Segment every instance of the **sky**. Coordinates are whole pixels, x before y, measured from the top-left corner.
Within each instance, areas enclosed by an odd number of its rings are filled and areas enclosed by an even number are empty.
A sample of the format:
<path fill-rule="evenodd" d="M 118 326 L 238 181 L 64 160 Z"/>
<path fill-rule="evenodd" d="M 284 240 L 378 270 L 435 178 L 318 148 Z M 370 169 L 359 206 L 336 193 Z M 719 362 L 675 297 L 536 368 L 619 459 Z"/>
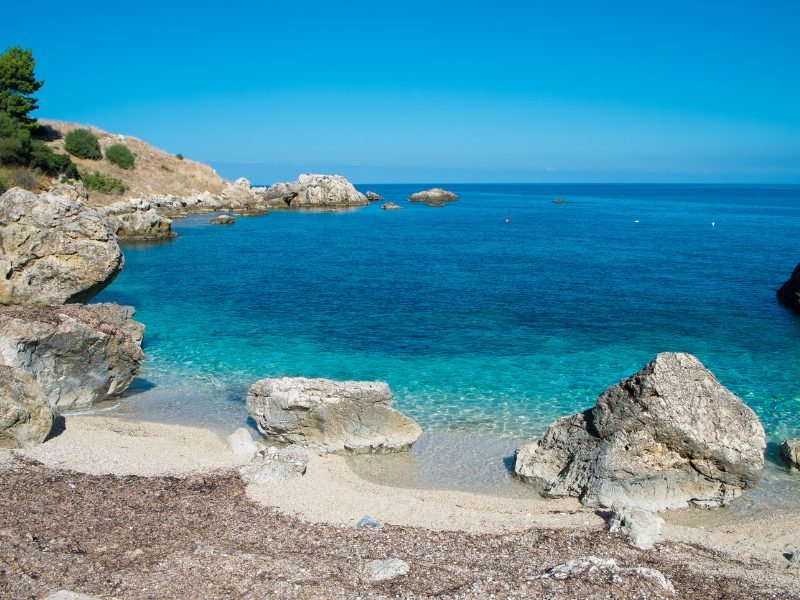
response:
<path fill-rule="evenodd" d="M 800 183 L 800 3 L 795 0 L 725 1 L 497 1 L 309 2 L 193 2 L 184 6 L 168 2 L 43 2 L 10 2 L 3 5 L 0 50 L 17 44 L 33 50 L 42 87 L 37 116 L 94 125 L 106 130 L 138 137 L 162 149 L 211 164 L 226 178 L 245 176 L 257 183 L 295 179 L 300 172 L 338 173 L 360 183 L 429 182 L 687 182 Z"/>

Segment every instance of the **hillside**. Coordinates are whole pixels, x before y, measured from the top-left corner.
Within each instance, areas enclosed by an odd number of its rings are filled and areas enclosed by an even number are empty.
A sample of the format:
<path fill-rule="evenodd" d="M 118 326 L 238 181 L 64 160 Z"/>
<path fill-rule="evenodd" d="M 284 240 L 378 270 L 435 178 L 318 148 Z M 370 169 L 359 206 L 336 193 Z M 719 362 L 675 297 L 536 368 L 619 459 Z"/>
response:
<path fill-rule="evenodd" d="M 98 136 L 101 149 L 104 154 L 107 147 L 115 143 L 123 143 L 135 155 L 135 167 L 127 171 L 103 159 L 99 160 L 82 159 L 72 156 L 72 160 L 81 172 L 98 172 L 115 177 L 124 183 L 126 190 L 122 195 L 109 195 L 91 192 L 89 200 L 91 205 L 105 205 L 123 198 L 149 197 L 159 195 L 191 196 L 206 191 L 219 195 L 227 184 L 210 166 L 187 159 L 179 159 L 136 138 L 128 136 L 108 133 L 91 126 L 47 120 L 39 120 L 40 124 L 50 127 L 54 133 L 48 143 L 56 152 L 65 153 L 63 137 L 71 130 L 81 127 L 91 130 Z"/>

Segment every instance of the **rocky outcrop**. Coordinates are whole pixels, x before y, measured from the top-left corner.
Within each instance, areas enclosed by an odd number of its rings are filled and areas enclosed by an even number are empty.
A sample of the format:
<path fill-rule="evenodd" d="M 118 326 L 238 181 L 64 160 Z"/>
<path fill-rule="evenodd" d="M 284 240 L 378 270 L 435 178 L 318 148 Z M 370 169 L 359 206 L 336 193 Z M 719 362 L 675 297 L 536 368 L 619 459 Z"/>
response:
<path fill-rule="evenodd" d="M 278 483 L 290 479 L 301 477 L 306 472 L 309 458 L 306 450 L 298 445 L 291 445 L 285 448 L 268 447 L 261 450 L 256 454 L 252 461 L 240 469 L 241 476 L 247 483 L 259 485 L 266 485 Z"/>
<path fill-rule="evenodd" d="M 458 196 L 454 193 L 440 188 L 431 188 L 431 189 L 415 193 L 408 197 L 408 201 L 415 202 L 423 202 L 437 205 L 444 202 L 457 200 Z"/>
<path fill-rule="evenodd" d="M 107 219 L 119 239 L 125 241 L 152 241 L 172 238 L 176 235 L 172 228 L 172 221 L 159 213 L 155 205 L 144 199 L 135 199 L 128 201 L 123 201 L 98 209 Z"/>
<path fill-rule="evenodd" d="M 418 438 L 422 430 L 414 421 L 391 407 L 391 395 L 388 385 L 380 382 L 336 381 L 324 379 L 292 378 L 277 378 L 258 381 L 248 390 L 247 409 L 259 429 L 268 439 L 286 443 L 296 443 L 322 452 L 383 453 L 407 450 Z"/>
<path fill-rule="evenodd" d="M 94 304 L 90 305 L 74 305 L 45 309 L 6 308 L 0 311 L 0 362 L 23 371 L 35 380 L 51 407 L 60 410 L 86 407 L 121 394 L 138 374 L 143 357 L 141 347 L 144 325 L 132 320 L 133 308 L 111 304 Z"/>
<path fill-rule="evenodd" d="M 247 179 L 243 177 L 237 179 L 234 183 L 235 186 L 242 189 L 250 191 L 251 187 L 251 182 Z"/>
<path fill-rule="evenodd" d="M 39 195 L 14 187 L 0 197 L 0 305 L 52 306 L 87 301 L 110 283 L 122 269 L 123 257 L 113 232 L 105 218 L 79 201 L 47 193 Z"/>
<path fill-rule="evenodd" d="M 800 312 L 800 263 L 795 268 L 790 277 L 778 290 L 777 296 L 780 303 L 795 311 Z"/>
<path fill-rule="evenodd" d="M 43 442 L 51 431 L 53 425 L 54 415 L 44 396 L 34 380 L 22 371 L 0 364 L 0 448 L 29 447 Z"/>
<path fill-rule="evenodd" d="M 780 446 L 780 454 L 783 460 L 791 467 L 796 469 L 800 469 L 800 439 L 787 439 L 782 442 Z"/>
<path fill-rule="evenodd" d="M 402 207 L 397 204 L 393 202 L 387 202 L 389 203 L 385 203 L 380 207 L 384 210 L 400 210 L 404 207 Z"/>
<path fill-rule="evenodd" d="M 224 214 L 213 218 L 209 221 L 210 224 L 223 225 L 230 225 L 235 223 L 236 219 L 229 215 Z"/>
<path fill-rule="evenodd" d="M 270 208 L 340 208 L 366 205 L 370 202 L 345 178 L 337 175 L 302 174 L 297 182 L 287 183 L 277 183 L 265 189 L 254 188 L 254 193 L 261 196 Z"/>
<path fill-rule="evenodd" d="M 372 202 L 376 202 L 383 201 L 383 197 L 376 193 L 371 191 L 367 191 L 365 195 L 368 201 Z"/>
<path fill-rule="evenodd" d="M 592 410 L 555 421 L 541 440 L 517 450 L 514 469 L 522 479 L 543 481 L 545 496 L 577 496 L 584 504 L 610 507 L 616 504 L 650 510 L 684 507 L 689 502 L 704 506 L 718 506 L 726 503 L 757 482 L 764 463 L 765 434 L 759 419 L 739 398 L 718 383 L 714 376 L 693 356 L 681 353 L 662 353 L 640 371 L 603 392 Z"/>

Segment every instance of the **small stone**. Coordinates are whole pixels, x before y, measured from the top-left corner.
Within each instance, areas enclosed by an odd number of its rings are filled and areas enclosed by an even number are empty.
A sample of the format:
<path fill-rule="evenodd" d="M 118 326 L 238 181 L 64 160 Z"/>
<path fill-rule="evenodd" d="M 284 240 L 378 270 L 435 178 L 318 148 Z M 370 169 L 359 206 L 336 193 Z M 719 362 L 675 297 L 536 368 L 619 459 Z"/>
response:
<path fill-rule="evenodd" d="M 49 595 L 44 600 L 101 600 L 99 597 L 91 596 L 76 592 L 64 590 L 60 590 Z"/>
<path fill-rule="evenodd" d="M 356 525 L 358 529 L 376 529 L 381 528 L 381 523 L 374 519 L 369 516 L 365 516 L 360 519 Z"/>
<path fill-rule="evenodd" d="M 232 452 L 236 455 L 253 457 L 258 451 L 258 446 L 252 438 L 251 434 L 249 429 L 243 427 L 239 428 L 227 437 L 227 442 Z"/>
<path fill-rule="evenodd" d="M 795 565 L 800 565 L 800 549 L 795 549 L 793 552 L 789 553 L 788 560 L 789 558 L 790 563 L 794 564 Z"/>
<path fill-rule="evenodd" d="M 391 580 L 409 573 L 410 567 L 405 561 L 395 558 L 391 558 L 384 560 L 373 560 L 367 564 L 367 571 L 372 582 L 379 582 Z"/>
<path fill-rule="evenodd" d="M 649 550 L 653 548 L 655 542 L 661 541 L 661 530 L 665 521 L 657 515 L 649 511 L 623 506 L 615 506 L 613 514 L 609 522 L 609 529 L 610 533 L 620 532 L 627 536 L 635 547 L 644 550 Z"/>
<path fill-rule="evenodd" d="M 293 444 L 285 448 L 267 447 L 258 452 L 251 462 L 240 469 L 241 476 L 247 483 L 259 485 L 266 485 L 278 483 L 289 479 L 301 477 L 306 472 L 308 461 L 308 454 L 302 447 Z"/>

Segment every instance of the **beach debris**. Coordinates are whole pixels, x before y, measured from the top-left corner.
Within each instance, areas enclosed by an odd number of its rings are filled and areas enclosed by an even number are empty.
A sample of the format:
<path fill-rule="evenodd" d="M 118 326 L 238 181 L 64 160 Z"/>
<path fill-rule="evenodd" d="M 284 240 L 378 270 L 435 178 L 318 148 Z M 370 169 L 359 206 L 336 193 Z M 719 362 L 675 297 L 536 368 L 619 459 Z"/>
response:
<path fill-rule="evenodd" d="M 382 204 L 381 207 L 384 210 L 401 210 L 404 208 L 403 207 L 393 202 L 389 202 Z"/>
<path fill-rule="evenodd" d="M 283 443 L 297 443 L 320 452 L 365 453 L 387 453 L 407 450 L 420 436 L 421 430 L 418 423 L 391 407 L 391 392 L 389 386 L 382 382 L 348 381 L 286 377 L 260 380 L 251 386 L 247 398 L 247 409 L 262 434 L 268 439 Z"/>
<path fill-rule="evenodd" d="M 551 578 L 561 580 L 565 580 L 587 575 L 604 574 L 616 579 L 628 576 L 633 576 L 653 582 L 665 592 L 674 595 L 675 590 L 671 582 L 658 570 L 645 567 L 620 567 L 613 558 L 605 559 L 589 555 L 574 559 L 550 568 L 543 575 L 528 577 L 529 580 Z"/>
<path fill-rule="evenodd" d="M 54 421 L 54 414 L 42 392 L 32 378 L 25 373 L 12 367 L 0 365 L 0 448 L 29 447 L 43 442 L 51 431 Z"/>
<path fill-rule="evenodd" d="M 124 259 L 113 231 L 104 217 L 78 200 L 46 193 L 40 195 L 18 188 L 13 188 L 0 196 L 0 229 L 2 233 L 2 249 L 0 253 L 0 305 L 57 306 L 67 303 L 86 302 L 111 283 L 122 268 Z"/>
<path fill-rule="evenodd" d="M 224 225 L 228 225 L 236 223 L 236 219 L 232 216 L 225 214 L 213 218 L 208 222 L 211 224 Z"/>
<path fill-rule="evenodd" d="M 439 188 L 432 188 L 430 189 L 414 193 L 408 197 L 408 201 L 413 202 L 424 202 L 430 204 L 439 205 L 445 202 L 458 200 L 458 195 L 452 192 Z"/>
<path fill-rule="evenodd" d="M 279 483 L 288 479 L 298 478 L 306 473 L 309 458 L 307 452 L 300 446 L 294 444 L 284 448 L 268 447 L 261 450 L 255 455 L 252 461 L 240 469 L 241 476 L 248 484 L 265 485 Z"/>
<path fill-rule="evenodd" d="M 64 590 L 61 590 L 48 595 L 44 600 L 101 600 L 100 598 L 95 596 L 91 596 L 77 592 Z"/>
<path fill-rule="evenodd" d="M 376 193 L 371 191 L 368 191 L 365 196 L 370 202 L 375 202 L 384 201 L 383 197 Z"/>
<path fill-rule="evenodd" d="M 787 439 L 782 442 L 780 446 L 780 454 L 782 458 L 791 468 L 800 469 L 800 438 L 796 439 Z"/>
<path fill-rule="evenodd" d="M 259 448 L 251 435 L 250 429 L 245 427 L 240 427 L 226 438 L 228 444 L 232 452 L 237 455 L 253 457 L 258 452 Z"/>
<path fill-rule="evenodd" d="M 524 480 L 544 482 L 543 495 L 551 497 L 576 496 L 586 505 L 611 507 L 617 505 L 656 511 L 685 507 L 691 502 L 710 507 L 723 505 L 757 483 L 764 464 L 765 434 L 758 416 L 735 395 L 719 383 L 697 358 L 685 353 L 661 353 L 640 371 L 605 390 L 598 398 L 594 408 L 554 422 L 543 438 L 516 451 L 514 472 Z"/>
<path fill-rule="evenodd" d="M 367 564 L 367 572 L 372 582 L 381 582 L 391 580 L 406 575 L 410 572 L 410 566 L 403 560 L 396 558 L 391 558 L 382 560 L 373 560 Z"/>
<path fill-rule="evenodd" d="M 619 532 L 627 536 L 635 547 L 644 550 L 649 550 L 653 548 L 655 543 L 662 540 L 661 531 L 665 521 L 653 512 L 625 506 L 614 506 L 614 511 L 609 521 L 609 533 Z"/>
<path fill-rule="evenodd" d="M 360 519 L 356 525 L 357 529 L 377 529 L 382 527 L 381 523 L 366 514 L 365 516 Z"/>

